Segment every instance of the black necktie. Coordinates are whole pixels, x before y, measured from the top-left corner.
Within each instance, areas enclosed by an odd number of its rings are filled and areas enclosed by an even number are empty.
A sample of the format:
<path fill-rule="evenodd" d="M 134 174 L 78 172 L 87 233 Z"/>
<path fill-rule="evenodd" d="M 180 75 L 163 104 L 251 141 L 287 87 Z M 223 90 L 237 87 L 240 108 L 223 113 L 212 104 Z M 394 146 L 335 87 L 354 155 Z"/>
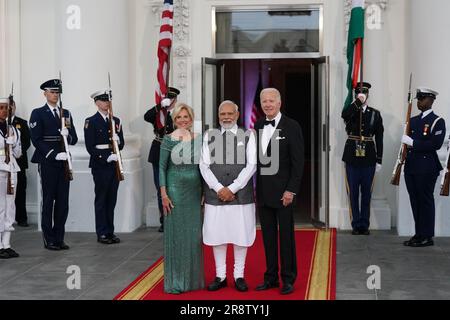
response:
<path fill-rule="evenodd" d="M 53 109 L 53 110 L 55 118 L 58 124 L 60 124 L 60 118 L 59 116 L 56 108 Z"/>
<path fill-rule="evenodd" d="M 264 126 L 271 125 L 274 127 L 275 127 L 276 122 L 275 120 L 269 121 L 270 120 L 265 120 L 264 122 Z"/>

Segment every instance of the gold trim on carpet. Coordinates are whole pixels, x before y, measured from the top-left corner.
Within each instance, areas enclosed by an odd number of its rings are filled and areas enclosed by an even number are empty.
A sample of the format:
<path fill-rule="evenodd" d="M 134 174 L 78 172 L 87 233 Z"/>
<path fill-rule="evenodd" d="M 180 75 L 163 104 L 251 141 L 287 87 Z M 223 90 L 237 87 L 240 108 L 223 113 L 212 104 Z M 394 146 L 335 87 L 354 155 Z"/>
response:
<path fill-rule="evenodd" d="M 332 230 L 320 230 L 316 236 L 316 241 L 314 249 L 312 267 L 310 271 L 310 276 L 308 283 L 305 300 L 327 300 L 330 296 L 330 291 L 332 271 L 332 249 L 333 243 Z"/>
<path fill-rule="evenodd" d="M 148 272 L 131 287 L 130 287 L 128 291 L 118 298 L 118 300 L 140 300 L 144 298 L 148 292 L 150 292 L 155 287 L 163 280 L 164 268 L 164 264 L 162 260 L 155 267 Z"/>
<path fill-rule="evenodd" d="M 311 262 L 305 296 L 305 300 L 331 300 L 331 294 L 333 258 L 332 254 L 334 249 L 333 246 L 333 229 L 321 230 L 309 228 L 296 228 L 296 231 L 315 231 L 315 236 L 314 245 L 312 252 Z M 164 270 L 164 263 L 162 259 L 155 267 L 149 270 L 139 279 L 125 292 L 116 299 L 118 300 L 141 300 L 159 284 L 163 280 Z"/>

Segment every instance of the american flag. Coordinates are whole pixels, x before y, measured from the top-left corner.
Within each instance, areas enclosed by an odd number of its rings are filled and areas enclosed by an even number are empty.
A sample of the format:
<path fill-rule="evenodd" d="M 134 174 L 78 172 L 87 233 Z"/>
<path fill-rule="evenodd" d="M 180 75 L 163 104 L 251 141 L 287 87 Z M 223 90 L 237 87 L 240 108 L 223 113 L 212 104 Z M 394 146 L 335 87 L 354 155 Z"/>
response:
<path fill-rule="evenodd" d="M 255 93 L 254 99 L 252 107 L 252 111 L 249 124 L 248 127 L 249 129 L 253 129 L 255 124 L 257 120 L 263 116 L 263 114 L 260 101 L 260 95 L 262 90 L 263 90 L 261 73 L 260 73 L 257 87 Z"/>
<path fill-rule="evenodd" d="M 157 74 L 157 82 L 155 96 L 155 101 L 157 105 L 166 97 L 168 90 L 168 77 L 170 65 L 170 53 L 172 45 L 173 33 L 173 0 L 164 0 L 164 5 L 162 14 L 162 18 L 160 30 L 160 38 L 158 46 L 158 56 L 159 64 Z M 157 117 L 157 125 L 158 129 L 164 128 L 167 114 L 166 108 L 160 108 Z"/>

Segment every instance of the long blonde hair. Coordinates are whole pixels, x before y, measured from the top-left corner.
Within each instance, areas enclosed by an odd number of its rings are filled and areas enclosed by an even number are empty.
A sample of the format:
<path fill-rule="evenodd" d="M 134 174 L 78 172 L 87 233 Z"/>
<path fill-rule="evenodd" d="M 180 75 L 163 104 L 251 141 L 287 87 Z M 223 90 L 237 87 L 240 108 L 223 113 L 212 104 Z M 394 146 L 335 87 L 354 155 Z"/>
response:
<path fill-rule="evenodd" d="M 194 112 L 192 108 L 188 105 L 185 103 L 181 102 L 177 104 L 172 113 L 171 111 L 171 115 L 173 122 L 174 128 L 176 128 L 175 120 L 179 114 L 182 110 L 186 110 L 190 117 L 192 122 L 190 128 L 189 126 L 189 130 L 191 130 L 193 125 L 194 119 Z"/>

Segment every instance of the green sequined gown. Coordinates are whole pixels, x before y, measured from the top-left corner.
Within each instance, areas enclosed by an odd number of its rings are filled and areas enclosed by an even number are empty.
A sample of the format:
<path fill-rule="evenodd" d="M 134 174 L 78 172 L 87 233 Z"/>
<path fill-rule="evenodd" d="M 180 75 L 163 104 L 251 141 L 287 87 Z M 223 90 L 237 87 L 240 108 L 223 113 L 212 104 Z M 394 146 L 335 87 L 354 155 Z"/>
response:
<path fill-rule="evenodd" d="M 160 185 L 166 187 L 166 191 L 174 206 L 170 214 L 164 218 L 164 292 L 175 294 L 204 288 L 204 280 L 202 242 L 201 197 L 201 177 L 198 164 L 201 147 L 201 135 L 188 142 L 176 141 L 167 135 L 162 142 L 160 157 Z"/>

